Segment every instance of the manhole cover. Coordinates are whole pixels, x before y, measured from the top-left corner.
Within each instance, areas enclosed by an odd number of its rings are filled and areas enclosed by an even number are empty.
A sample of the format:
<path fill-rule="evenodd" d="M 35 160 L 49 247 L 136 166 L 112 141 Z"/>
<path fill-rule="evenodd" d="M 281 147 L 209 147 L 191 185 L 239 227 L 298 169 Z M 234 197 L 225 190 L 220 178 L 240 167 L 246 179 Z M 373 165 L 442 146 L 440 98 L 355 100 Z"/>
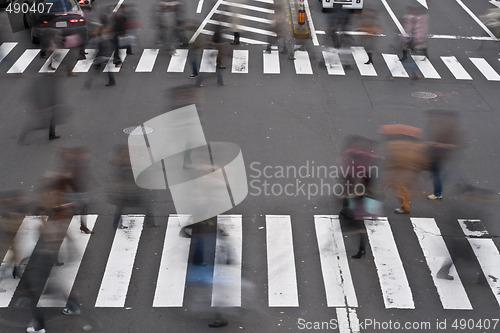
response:
<path fill-rule="evenodd" d="M 148 127 L 144 127 L 144 134 L 142 130 L 140 130 L 141 126 L 131 126 L 133 127 L 128 127 L 124 129 L 123 130 L 124 133 L 130 135 L 138 135 L 149 134 L 153 132 L 153 129 Z M 135 128 L 139 128 L 139 130 L 134 132 Z"/>
<path fill-rule="evenodd" d="M 426 99 L 432 99 L 437 97 L 437 95 L 431 92 L 414 92 L 410 94 L 415 98 Z"/>

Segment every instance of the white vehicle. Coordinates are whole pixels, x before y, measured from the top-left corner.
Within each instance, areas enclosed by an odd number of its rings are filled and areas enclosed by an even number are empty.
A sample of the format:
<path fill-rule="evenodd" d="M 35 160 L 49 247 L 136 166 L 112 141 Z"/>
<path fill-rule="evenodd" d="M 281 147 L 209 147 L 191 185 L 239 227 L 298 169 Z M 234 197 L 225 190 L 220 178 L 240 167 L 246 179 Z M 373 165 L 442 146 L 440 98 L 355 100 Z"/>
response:
<path fill-rule="evenodd" d="M 363 7 L 363 0 L 320 0 L 322 3 L 322 10 L 325 11 L 326 9 L 333 8 L 341 8 L 357 10 L 361 10 Z"/>

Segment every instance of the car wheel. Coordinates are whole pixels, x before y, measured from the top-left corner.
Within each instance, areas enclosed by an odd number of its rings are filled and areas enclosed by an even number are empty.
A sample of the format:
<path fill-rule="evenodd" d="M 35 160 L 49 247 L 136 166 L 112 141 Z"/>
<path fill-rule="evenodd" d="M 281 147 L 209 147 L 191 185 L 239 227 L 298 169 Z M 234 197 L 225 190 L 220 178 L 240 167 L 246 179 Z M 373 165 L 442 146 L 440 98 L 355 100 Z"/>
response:
<path fill-rule="evenodd" d="M 37 44 L 40 43 L 40 39 L 34 35 L 34 30 L 36 29 L 32 28 L 30 30 L 31 40 L 33 44 Z"/>

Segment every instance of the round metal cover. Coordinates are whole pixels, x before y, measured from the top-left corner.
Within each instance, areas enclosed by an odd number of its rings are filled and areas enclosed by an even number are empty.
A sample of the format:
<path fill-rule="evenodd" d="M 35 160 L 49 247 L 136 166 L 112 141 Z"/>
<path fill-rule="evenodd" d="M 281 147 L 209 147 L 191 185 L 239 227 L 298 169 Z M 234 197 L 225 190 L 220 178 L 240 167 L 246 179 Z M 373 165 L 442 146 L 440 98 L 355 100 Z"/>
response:
<path fill-rule="evenodd" d="M 425 99 L 432 99 L 437 97 L 437 95 L 431 92 L 425 92 L 419 91 L 421 92 L 415 92 L 411 93 L 412 96 L 416 98 Z"/>
<path fill-rule="evenodd" d="M 142 130 L 134 132 L 134 131 L 136 128 L 140 128 L 142 126 L 131 126 L 133 127 L 128 127 L 124 129 L 123 130 L 124 133 L 130 135 L 138 135 L 149 134 L 153 132 L 153 129 L 148 127 L 144 126 L 144 134 Z"/>

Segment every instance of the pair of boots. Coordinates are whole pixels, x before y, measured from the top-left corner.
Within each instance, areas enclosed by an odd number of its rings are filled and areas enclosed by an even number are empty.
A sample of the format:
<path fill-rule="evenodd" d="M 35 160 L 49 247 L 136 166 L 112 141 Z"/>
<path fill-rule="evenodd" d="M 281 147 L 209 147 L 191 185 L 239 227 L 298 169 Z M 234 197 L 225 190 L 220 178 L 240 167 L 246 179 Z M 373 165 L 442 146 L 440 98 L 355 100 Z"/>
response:
<path fill-rule="evenodd" d="M 240 43 L 240 33 L 238 32 L 234 32 L 234 39 L 232 43 L 230 44 L 233 45 L 239 45 Z"/>

